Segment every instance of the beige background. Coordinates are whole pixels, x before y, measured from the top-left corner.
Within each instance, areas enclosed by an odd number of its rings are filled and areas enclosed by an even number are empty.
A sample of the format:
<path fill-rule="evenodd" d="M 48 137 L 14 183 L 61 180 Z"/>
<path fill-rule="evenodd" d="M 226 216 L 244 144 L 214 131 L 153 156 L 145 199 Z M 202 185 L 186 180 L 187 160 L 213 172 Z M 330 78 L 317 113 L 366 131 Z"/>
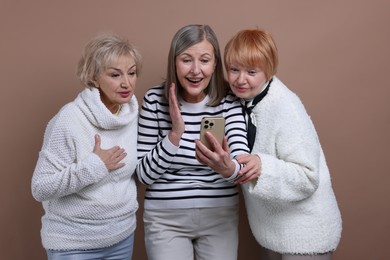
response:
<path fill-rule="evenodd" d="M 218 35 L 222 49 L 230 37 L 239 30 L 256 26 L 272 32 L 278 44 L 280 55 L 280 66 L 277 75 L 301 97 L 315 124 L 327 157 L 333 180 L 333 185 L 343 217 L 343 236 L 334 260 L 381 260 L 390 259 L 389 246 L 390 217 L 389 188 L 390 103 L 389 76 L 390 2 L 386 0 L 354 0 L 332 1 L 295 0 L 277 1 L 247 0 L 231 1 L 195 0 L 191 1 L 179 0 L 152 1 L 148 0 L 118 1 L 21 1 L 1 0 L 0 5 L 0 26 L 1 130 L 0 234 L 0 259 L 46 259 L 39 235 L 42 206 L 31 197 L 30 183 L 47 122 L 64 104 L 74 99 L 81 87 L 75 76 L 75 68 L 83 46 L 92 36 L 103 31 L 112 31 L 128 37 L 142 52 L 144 59 L 144 69 L 136 93 L 140 102 L 146 89 L 161 82 L 164 76 L 169 43 L 177 29 L 190 23 L 210 24 Z M 248 228 L 244 209 L 241 214 L 239 259 L 257 259 L 258 250 Z M 143 244 L 141 219 L 139 217 L 134 259 L 146 259 Z M 139 193 L 141 203 L 143 192 L 142 188 Z"/>

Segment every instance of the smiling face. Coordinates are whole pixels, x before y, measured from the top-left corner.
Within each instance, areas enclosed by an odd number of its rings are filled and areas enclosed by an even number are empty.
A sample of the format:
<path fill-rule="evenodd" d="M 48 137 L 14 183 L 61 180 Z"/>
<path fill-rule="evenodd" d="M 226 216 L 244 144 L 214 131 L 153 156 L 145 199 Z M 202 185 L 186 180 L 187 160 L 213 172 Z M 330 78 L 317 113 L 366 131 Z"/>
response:
<path fill-rule="evenodd" d="M 215 63 L 214 47 L 206 40 L 204 40 L 188 48 L 176 57 L 175 63 L 176 67 L 177 77 L 183 89 L 182 97 L 186 102 L 195 103 L 200 102 L 206 95 L 205 90 L 209 84 L 215 68 L 216 62 Z"/>
<path fill-rule="evenodd" d="M 262 88 L 267 80 L 266 76 L 264 72 L 261 68 L 250 68 L 242 66 L 235 64 L 231 64 L 227 70 L 227 76 L 230 87 L 234 94 L 239 97 L 245 99 L 250 99 L 254 98 L 258 94 L 259 94 Z"/>
<path fill-rule="evenodd" d="M 101 99 L 104 104 L 113 114 L 117 112 L 120 106 L 125 103 L 128 103 L 134 94 L 135 89 L 136 85 L 137 76 L 136 71 L 136 66 L 135 62 L 133 58 L 129 56 L 121 56 L 110 64 L 96 76 L 96 78 L 93 82 L 95 86 L 99 89 L 100 93 Z"/>

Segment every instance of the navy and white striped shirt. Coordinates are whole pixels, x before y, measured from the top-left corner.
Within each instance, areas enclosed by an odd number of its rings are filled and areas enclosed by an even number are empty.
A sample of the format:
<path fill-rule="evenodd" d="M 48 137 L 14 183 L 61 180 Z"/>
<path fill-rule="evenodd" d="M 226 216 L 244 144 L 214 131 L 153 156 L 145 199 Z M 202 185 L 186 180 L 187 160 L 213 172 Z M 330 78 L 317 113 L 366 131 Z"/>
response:
<path fill-rule="evenodd" d="M 185 131 L 181 138 L 179 147 L 172 144 L 169 140 L 167 135 L 171 129 L 171 122 L 168 103 L 164 97 L 164 86 L 158 86 L 148 90 L 145 95 L 140 113 L 138 128 L 138 156 L 139 162 L 136 169 L 136 173 L 141 183 L 149 185 L 146 190 L 144 208 L 149 209 L 184 208 L 219 207 L 236 205 L 238 201 L 238 190 L 235 184 L 227 181 L 220 175 L 207 166 L 200 164 L 195 157 L 195 139 L 200 139 L 200 129 L 201 119 L 205 116 L 219 116 L 225 118 L 225 134 L 228 139 L 229 148 L 232 158 L 237 155 L 249 153 L 246 136 L 246 126 L 242 111 L 241 105 L 237 97 L 229 94 L 216 106 L 212 107 L 205 104 L 210 100 L 208 96 L 202 101 L 198 103 L 190 103 L 180 100 L 181 108 L 181 114 L 185 123 Z"/>

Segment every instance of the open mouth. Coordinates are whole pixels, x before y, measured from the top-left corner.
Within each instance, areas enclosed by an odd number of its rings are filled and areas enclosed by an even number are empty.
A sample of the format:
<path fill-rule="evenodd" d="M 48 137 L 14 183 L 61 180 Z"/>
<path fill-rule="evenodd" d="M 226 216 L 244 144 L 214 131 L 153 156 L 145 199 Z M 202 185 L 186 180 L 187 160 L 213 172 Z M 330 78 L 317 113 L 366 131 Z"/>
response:
<path fill-rule="evenodd" d="M 196 84 L 202 81 L 203 79 L 204 78 L 194 79 L 186 78 L 188 81 L 194 84 Z"/>

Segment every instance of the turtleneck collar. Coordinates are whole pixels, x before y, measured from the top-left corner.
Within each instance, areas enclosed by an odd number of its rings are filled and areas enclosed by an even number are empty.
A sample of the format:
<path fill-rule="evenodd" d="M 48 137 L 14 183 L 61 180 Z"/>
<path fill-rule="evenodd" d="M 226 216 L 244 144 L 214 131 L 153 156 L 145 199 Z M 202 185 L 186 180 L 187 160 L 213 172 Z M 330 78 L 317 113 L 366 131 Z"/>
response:
<path fill-rule="evenodd" d="M 138 116 L 138 103 L 136 98 L 134 95 L 129 102 L 122 105 L 119 115 L 115 115 L 111 113 L 101 100 L 99 90 L 95 88 L 87 88 L 78 95 L 75 101 L 88 120 L 97 127 L 108 130 L 113 129 L 117 129 L 127 125 L 133 120 L 137 120 Z"/>

